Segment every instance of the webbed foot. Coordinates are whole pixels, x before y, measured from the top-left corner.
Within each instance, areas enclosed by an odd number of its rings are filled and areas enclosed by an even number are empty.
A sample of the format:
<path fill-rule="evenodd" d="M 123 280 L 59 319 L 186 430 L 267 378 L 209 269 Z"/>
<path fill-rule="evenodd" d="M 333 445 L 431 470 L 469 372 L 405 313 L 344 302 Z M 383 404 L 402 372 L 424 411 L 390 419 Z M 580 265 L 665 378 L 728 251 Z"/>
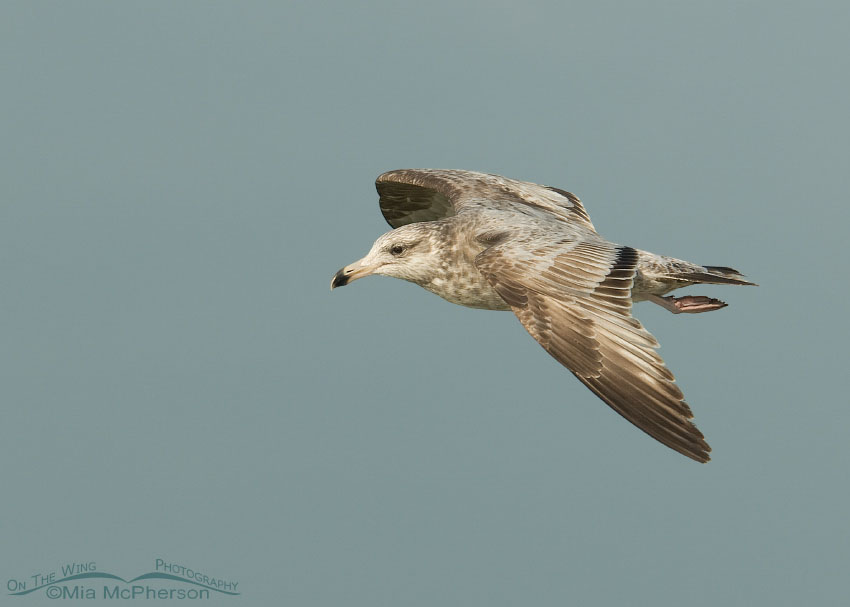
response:
<path fill-rule="evenodd" d="M 698 313 L 716 310 L 726 307 L 728 304 L 720 300 L 703 296 L 693 296 L 691 295 L 679 297 L 662 297 L 655 295 L 651 295 L 648 299 L 675 314 L 684 313 Z"/>

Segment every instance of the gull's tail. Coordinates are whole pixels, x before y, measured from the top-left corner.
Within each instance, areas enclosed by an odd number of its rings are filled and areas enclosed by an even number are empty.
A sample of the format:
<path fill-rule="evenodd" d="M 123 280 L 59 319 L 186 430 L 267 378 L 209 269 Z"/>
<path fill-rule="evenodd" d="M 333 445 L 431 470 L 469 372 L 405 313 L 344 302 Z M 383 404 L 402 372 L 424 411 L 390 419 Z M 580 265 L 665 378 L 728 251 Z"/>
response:
<path fill-rule="evenodd" d="M 745 276 L 738 271 L 730 267 L 714 266 L 704 266 L 693 271 L 689 271 L 670 274 L 669 276 L 689 281 L 694 283 L 717 284 L 758 286 L 756 284 L 747 280 Z"/>

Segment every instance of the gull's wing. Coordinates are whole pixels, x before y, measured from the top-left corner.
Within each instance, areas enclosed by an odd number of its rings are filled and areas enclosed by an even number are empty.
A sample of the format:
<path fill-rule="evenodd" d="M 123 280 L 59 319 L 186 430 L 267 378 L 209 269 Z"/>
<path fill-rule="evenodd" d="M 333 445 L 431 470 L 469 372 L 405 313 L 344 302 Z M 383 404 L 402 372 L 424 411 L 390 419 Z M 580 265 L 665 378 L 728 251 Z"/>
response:
<path fill-rule="evenodd" d="M 661 443 L 697 461 L 708 462 L 710 449 L 702 434 L 690 420 L 693 416 L 670 372 L 655 351 L 659 344 L 631 314 L 631 293 L 638 256 L 636 250 L 597 239 L 570 243 L 546 244 L 533 238 L 496 243 L 477 256 L 476 265 L 512 309 L 526 329 L 546 350 L 615 411 Z"/>
<path fill-rule="evenodd" d="M 524 212 L 533 209 L 564 221 L 580 223 L 593 230 L 593 226 L 588 215 L 577 196 L 563 190 L 488 174 L 469 171 L 430 169 L 404 169 L 387 172 L 377 178 L 376 185 L 380 198 L 380 208 L 387 222 L 394 228 L 411 223 L 435 220 L 455 215 L 464 208 L 472 205 L 515 209 Z"/>

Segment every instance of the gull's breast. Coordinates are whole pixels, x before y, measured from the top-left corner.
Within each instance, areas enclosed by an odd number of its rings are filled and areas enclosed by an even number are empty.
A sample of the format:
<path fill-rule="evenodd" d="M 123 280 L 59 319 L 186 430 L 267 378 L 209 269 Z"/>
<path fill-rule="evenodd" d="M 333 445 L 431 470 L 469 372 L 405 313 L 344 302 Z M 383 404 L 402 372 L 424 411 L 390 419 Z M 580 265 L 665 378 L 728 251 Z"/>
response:
<path fill-rule="evenodd" d="M 479 271 L 473 266 L 467 268 L 445 268 L 422 287 L 452 303 L 473 308 L 495 310 L 511 310 L 508 305 Z"/>

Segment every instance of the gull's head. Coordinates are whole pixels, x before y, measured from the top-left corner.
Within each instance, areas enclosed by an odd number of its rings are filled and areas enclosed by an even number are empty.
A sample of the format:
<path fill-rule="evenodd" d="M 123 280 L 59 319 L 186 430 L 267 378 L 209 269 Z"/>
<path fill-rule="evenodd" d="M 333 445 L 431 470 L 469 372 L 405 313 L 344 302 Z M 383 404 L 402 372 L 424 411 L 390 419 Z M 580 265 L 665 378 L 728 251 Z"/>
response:
<path fill-rule="evenodd" d="M 385 275 L 421 284 L 428 282 L 440 264 L 433 254 L 436 250 L 432 236 L 434 232 L 428 223 L 414 223 L 397 228 L 383 235 L 376 240 L 368 254 L 361 259 L 340 269 L 334 276 L 331 283 L 331 289 L 346 285 L 355 280 L 373 274 Z"/>

